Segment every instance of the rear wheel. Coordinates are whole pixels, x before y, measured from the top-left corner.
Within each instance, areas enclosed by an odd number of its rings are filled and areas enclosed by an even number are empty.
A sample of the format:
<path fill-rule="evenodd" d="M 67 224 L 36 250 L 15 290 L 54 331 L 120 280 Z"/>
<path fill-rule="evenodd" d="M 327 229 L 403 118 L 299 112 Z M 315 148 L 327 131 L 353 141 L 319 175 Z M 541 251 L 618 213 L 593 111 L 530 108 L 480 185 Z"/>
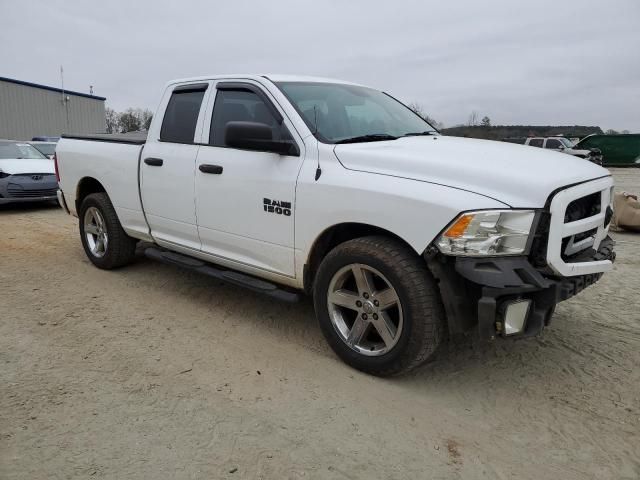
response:
<path fill-rule="evenodd" d="M 122 228 L 114 208 L 106 193 L 94 193 L 86 197 L 81 203 L 79 218 L 80 235 L 86 255 L 95 266 L 102 269 L 113 269 L 130 263 L 134 257 L 137 241 L 126 234 Z"/>
<path fill-rule="evenodd" d="M 437 286 L 423 259 L 402 242 L 384 237 L 364 237 L 341 244 L 329 253 L 320 266 L 314 287 L 314 304 L 321 328 L 329 344 L 344 361 L 355 368 L 375 375 L 386 376 L 404 373 L 426 361 L 436 350 L 443 336 L 444 314 Z"/>

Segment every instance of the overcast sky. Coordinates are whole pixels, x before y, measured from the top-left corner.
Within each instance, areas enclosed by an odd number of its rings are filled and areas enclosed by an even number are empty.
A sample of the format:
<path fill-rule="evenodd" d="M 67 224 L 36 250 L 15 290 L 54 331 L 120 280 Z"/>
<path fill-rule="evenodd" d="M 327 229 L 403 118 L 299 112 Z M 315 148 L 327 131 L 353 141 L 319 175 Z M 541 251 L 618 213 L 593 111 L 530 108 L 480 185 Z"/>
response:
<path fill-rule="evenodd" d="M 160 1 L 58 1 L 0 0 L 0 76 L 56 86 L 60 86 L 60 64 L 64 65 L 65 88 L 85 92 L 93 85 L 95 94 L 107 97 L 107 105 L 119 111 L 131 106 L 155 109 L 163 86 L 169 79 L 214 73 L 294 73 L 340 78 L 383 89 L 406 102 L 419 102 L 432 117 L 448 126 L 466 122 L 472 110 L 490 117 L 493 124 L 588 125 L 640 132 L 640 0 L 470 1 L 309 1 L 305 0 L 164 2 Z"/>

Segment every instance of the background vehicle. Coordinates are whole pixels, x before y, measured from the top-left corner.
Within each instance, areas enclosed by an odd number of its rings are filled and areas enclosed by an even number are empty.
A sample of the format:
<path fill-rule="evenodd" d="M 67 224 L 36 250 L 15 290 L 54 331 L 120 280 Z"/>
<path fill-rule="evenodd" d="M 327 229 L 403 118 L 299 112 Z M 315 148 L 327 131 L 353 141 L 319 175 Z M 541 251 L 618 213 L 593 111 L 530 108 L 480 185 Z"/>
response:
<path fill-rule="evenodd" d="M 534 335 L 547 325 L 557 302 L 566 299 L 598 280 L 613 264 L 612 240 L 608 238 L 612 182 L 608 170 L 570 157 L 559 163 L 557 154 L 503 143 L 439 136 L 430 125 L 392 97 L 374 89 L 338 81 L 286 76 L 205 77 L 171 82 L 167 86 L 145 140 L 121 136 L 62 137 L 56 152 L 61 205 L 79 219 L 81 241 L 88 257 L 98 268 L 111 269 L 131 262 L 138 239 L 156 244 L 146 249 L 146 256 L 187 268 L 285 300 L 297 300 L 300 291 L 313 295 L 316 313 L 325 338 L 337 354 L 351 366 L 376 375 L 393 375 L 412 369 L 430 357 L 448 333 L 475 332 L 480 339 Z"/>
<path fill-rule="evenodd" d="M 32 141 L 29 143 L 44 155 L 52 160 L 56 148 L 57 142 Z"/>
<path fill-rule="evenodd" d="M 58 142 L 60 138 L 61 137 L 49 136 L 37 136 L 32 138 L 32 141 L 52 142 Z"/>
<path fill-rule="evenodd" d="M 602 165 L 602 159 L 601 152 L 597 149 L 581 149 L 576 147 L 571 140 L 563 137 L 528 137 L 524 138 L 511 138 L 503 139 L 505 142 L 516 143 L 563 152 L 580 158 L 584 158 L 598 165 Z"/>
<path fill-rule="evenodd" d="M 576 147 L 582 149 L 592 149 L 597 148 L 602 152 L 603 162 L 605 166 L 640 166 L 640 134 L 620 134 L 618 135 L 591 135 L 582 139 Z"/>
<path fill-rule="evenodd" d="M 49 159 L 28 143 L 5 140 L 0 140 L 0 204 L 23 202 L 33 202 L 57 200 L 57 183 L 54 170 L 54 162 Z"/>

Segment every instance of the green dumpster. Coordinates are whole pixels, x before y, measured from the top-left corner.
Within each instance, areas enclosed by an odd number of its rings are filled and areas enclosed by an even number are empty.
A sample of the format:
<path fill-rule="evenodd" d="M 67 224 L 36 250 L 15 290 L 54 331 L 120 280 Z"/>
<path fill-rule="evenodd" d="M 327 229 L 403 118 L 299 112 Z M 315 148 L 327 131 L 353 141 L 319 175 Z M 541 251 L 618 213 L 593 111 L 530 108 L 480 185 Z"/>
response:
<path fill-rule="evenodd" d="M 591 149 L 596 148 L 601 150 L 603 157 L 603 166 L 633 166 L 640 167 L 640 134 L 627 134 L 605 135 L 595 134 L 586 137 L 576 144 L 575 149 Z"/>

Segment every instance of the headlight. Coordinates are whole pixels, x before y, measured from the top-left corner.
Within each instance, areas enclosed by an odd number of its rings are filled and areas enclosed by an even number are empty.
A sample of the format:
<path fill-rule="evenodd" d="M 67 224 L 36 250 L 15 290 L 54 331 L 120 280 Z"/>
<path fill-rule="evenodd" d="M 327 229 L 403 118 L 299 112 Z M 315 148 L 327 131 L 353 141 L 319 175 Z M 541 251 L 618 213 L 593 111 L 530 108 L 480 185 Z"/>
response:
<path fill-rule="evenodd" d="M 461 214 L 437 239 L 436 245 L 443 254 L 464 256 L 519 255 L 525 252 L 529 236 L 535 216 L 535 212 L 530 210 L 487 210 Z"/>

